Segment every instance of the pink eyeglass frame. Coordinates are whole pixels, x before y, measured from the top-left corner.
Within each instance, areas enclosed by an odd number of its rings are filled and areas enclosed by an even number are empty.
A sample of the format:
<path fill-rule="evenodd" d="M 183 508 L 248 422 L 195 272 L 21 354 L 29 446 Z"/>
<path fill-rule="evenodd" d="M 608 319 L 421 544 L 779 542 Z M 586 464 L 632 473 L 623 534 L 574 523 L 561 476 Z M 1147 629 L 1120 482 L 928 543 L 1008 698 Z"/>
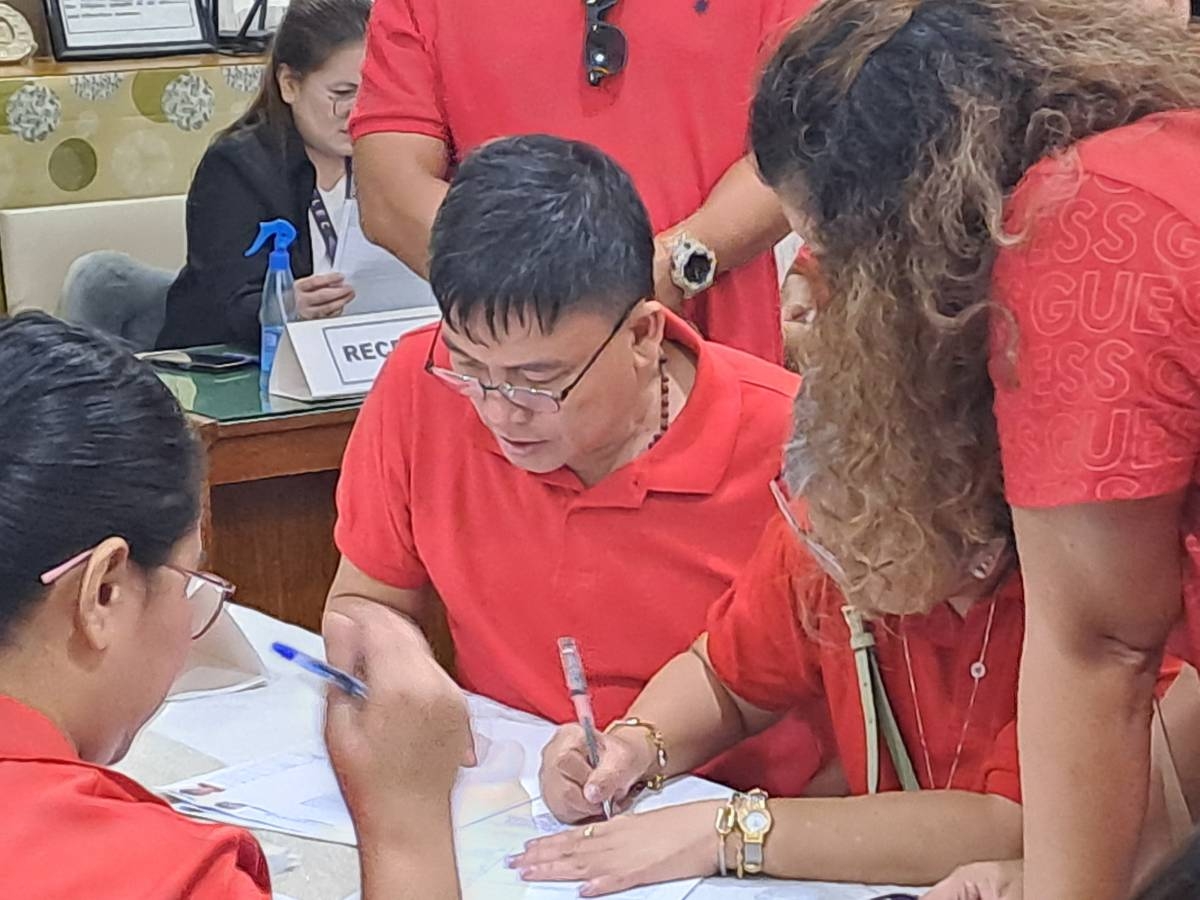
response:
<path fill-rule="evenodd" d="M 236 589 L 233 584 L 213 574 L 193 571 L 166 563 L 165 567 L 185 576 L 190 580 L 196 578 L 220 590 L 221 597 L 212 614 L 200 630 L 190 636 L 196 641 L 209 630 L 219 617 L 225 605 L 234 595 Z M 95 552 L 95 547 L 80 553 L 39 576 L 40 583 L 45 586 L 49 586 L 85 561 Z"/>

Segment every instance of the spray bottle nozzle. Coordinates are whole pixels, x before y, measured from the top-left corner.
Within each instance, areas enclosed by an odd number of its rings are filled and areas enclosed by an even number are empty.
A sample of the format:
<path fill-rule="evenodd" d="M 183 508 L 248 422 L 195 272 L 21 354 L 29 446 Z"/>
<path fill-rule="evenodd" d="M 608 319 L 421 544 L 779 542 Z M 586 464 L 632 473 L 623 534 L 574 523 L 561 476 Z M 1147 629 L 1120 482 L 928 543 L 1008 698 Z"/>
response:
<path fill-rule="evenodd" d="M 269 259 L 269 266 L 273 269 L 286 269 L 290 268 L 288 249 L 297 237 L 297 230 L 287 219 L 277 219 L 271 221 L 260 223 L 257 236 L 253 244 L 245 253 L 246 258 L 252 256 L 261 250 L 268 239 L 274 240 Z"/>

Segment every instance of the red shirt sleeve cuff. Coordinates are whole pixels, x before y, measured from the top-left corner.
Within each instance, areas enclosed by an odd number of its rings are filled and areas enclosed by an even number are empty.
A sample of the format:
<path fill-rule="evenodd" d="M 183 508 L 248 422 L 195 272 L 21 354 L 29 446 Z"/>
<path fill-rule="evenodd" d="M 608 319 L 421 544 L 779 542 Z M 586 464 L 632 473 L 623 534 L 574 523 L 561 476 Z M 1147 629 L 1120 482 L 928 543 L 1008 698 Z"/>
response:
<path fill-rule="evenodd" d="M 387 133 L 419 134 L 449 143 L 448 136 L 445 127 L 440 123 L 420 118 L 408 117 L 367 115 L 352 120 L 349 129 L 353 140 L 358 140 L 370 134 Z"/>
<path fill-rule="evenodd" d="M 346 559 L 367 576 L 387 586 L 402 590 L 417 590 L 426 586 L 429 582 L 428 574 L 421 564 L 384 564 L 373 558 L 371 554 L 356 546 L 354 540 L 339 525 L 335 530 L 335 542 L 339 551 Z"/>

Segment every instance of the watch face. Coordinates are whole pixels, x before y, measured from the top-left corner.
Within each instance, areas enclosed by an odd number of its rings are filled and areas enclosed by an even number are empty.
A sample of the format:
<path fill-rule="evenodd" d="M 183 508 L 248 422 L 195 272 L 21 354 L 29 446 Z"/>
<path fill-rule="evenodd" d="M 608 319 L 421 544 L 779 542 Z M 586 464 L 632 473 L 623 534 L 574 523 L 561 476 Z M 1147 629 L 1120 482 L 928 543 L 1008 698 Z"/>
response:
<path fill-rule="evenodd" d="M 712 262 L 707 255 L 698 252 L 692 254 L 683 267 L 684 278 L 691 284 L 701 284 L 707 281 L 712 269 Z"/>
<path fill-rule="evenodd" d="M 764 812 L 760 811 L 753 811 L 745 815 L 743 822 L 745 830 L 754 833 L 765 831 L 768 827 L 770 823 L 768 815 Z"/>

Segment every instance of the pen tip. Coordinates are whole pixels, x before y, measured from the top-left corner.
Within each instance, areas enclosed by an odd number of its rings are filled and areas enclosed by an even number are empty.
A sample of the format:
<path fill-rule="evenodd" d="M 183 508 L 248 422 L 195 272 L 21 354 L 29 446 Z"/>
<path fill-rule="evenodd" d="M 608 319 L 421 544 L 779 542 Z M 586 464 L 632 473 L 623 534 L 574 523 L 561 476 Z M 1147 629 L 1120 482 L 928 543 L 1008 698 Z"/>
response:
<path fill-rule="evenodd" d="M 272 650 L 285 659 L 292 660 L 295 655 L 294 649 L 287 645 L 279 642 L 272 643 Z"/>

